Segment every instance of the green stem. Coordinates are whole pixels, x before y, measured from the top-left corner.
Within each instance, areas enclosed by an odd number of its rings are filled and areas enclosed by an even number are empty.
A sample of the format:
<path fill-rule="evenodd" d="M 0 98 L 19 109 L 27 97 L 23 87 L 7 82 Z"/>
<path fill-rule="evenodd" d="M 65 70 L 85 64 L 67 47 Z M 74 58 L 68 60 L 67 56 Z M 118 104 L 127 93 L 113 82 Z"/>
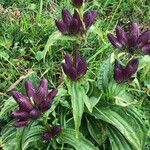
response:
<path fill-rule="evenodd" d="M 79 46 L 78 42 L 74 42 L 73 45 L 73 54 L 72 52 L 73 58 L 73 64 L 76 69 L 77 65 L 77 58 Z"/>

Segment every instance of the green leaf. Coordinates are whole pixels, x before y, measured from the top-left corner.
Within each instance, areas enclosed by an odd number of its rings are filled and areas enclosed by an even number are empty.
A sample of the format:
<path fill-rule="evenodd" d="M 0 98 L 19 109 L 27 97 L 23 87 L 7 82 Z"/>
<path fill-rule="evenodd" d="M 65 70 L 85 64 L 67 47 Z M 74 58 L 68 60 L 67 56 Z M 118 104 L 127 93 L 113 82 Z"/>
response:
<path fill-rule="evenodd" d="M 5 125 L 5 126 L 1 132 L 1 137 L 0 142 L 1 140 L 2 145 L 1 145 L 4 150 L 14 150 L 14 149 L 16 145 L 16 137 L 15 139 L 16 133 L 16 128 L 11 125 L 13 124 L 9 124 Z"/>
<path fill-rule="evenodd" d="M 44 127 L 40 126 L 33 126 L 29 129 L 28 130 L 28 131 L 22 141 L 23 145 L 22 143 L 22 150 L 25 150 L 32 145 L 34 145 L 34 142 L 36 142 L 42 139 L 41 138 L 41 137 L 44 130 Z"/>
<path fill-rule="evenodd" d="M 66 36 L 62 34 L 58 31 L 55 32 L 49 36 L 49 38 L 45 46 L 43 53 L 44 56 L 43 57 L 45 63 L 45 58 L 47 53 L 51 48 L 52 45 L 58 40 L 69 40 L 67 41 L 71 40 L 72 41 L 77 40 L 77 38 L 73 36 Z"/>
<path fill-rule="evenodd" d="M 11 96 L 8 100 L 5 101 L 7 102 L 5 102 L 3 107 L 0 113 L 0 117 L 3 117 L 9 113 L 17 107 L 17 105 L 15 101 Z"/>
<path fill-rule="evenodd" d="M 109 82 L 109 81 L 112 74 L 112 66 L 110 58 L 108 59 L 102 63 L 98 72 L 97 79 L 97 84 L 98 88 L 104 90 L 102 91 L 107 91 L 108 89 L 107 90 Z"/>
<path fill-rule="evenodd" d="M 71 80 L 67 82 L 68 90 L 69 95 L 70 93 L 71 98 L 71 102 L 73 110 L 73 115 L 75 126 L 76 133 L 76 137 L 78 137 L 79 129 L 81 122 L 82 115 L 84 110 L 84 103 L 82 95 L 82 90 L 83 92 L 82 85 L 81 87 L 80 82 L 76 81 L 71 81 Z"/>
<path fill-rule="evenodd" d="M 139 101 L 137 101 L 135 100 L 133 95 L 130 94 L 125 91 L 125 92 L 116 96 L 115 95 L 115 100 L 116 104 L 124 107 L 135 104 Z"/>
<path fill-rule="evenodd" d="M 109 126 L 107 129 L 107 134 L 109 138 L 109 140 L 111 144 L 112 150 L 136 150 L 132 148 L 130 144 L 118 130 L 112 126 Z"/>
<path fill-rule="evenodd" d="M 87 122 L 87 127 L 90 134 L 95 141 L 100 145 L 102 145 L 106 139 L 107 138 L 106 135 L 105 126 L 103 125 L 101 120 L 98 120 L 94 118 L 94 119 L 86 117 L 88 118 L 86 118 Z"/>
<path fill-rule="evenodd" d="M 35 57 L 37 61 L 39 61 L 43 59 L 43 52 L 39 51 L 37 53 L 36 51 Z"/>
<path fill-rule="evenodd" d="M 148 55 L 143 56 L 140 60 L 140 61 L 139 65 L 138 70 L 140 70 L 146 66 L 150 66 L 150 56 Z"/>
<path fill-rule="evenodd" d="M 76 137 L 76 133 L 75 130 L 71 129 L 67 128 L 69 129 L 63 129 L 61 135 L 60 134 L 60 139 L 62 143 L 66 143 L 73 146 L 76 150 L 98 150 L 97 146 L 96 148 L 89 140 L 87 140 L 80 132 L 77 139 Z"/>
<path fill-rule="evenodd" d="M 93 108 L 92 102 L 92 98 L 91 100 L 87 95 L 83 86 L 82 85 L 80 93 L 81 91 L 82 94 L 82 98 L 86 106 L 91 113 Z"/>
<path fill-rule="evenodd" d="M 145 142 L 146 138 L 147 131 L 146 131 L 144 123 L 143 123 L 141 115 L 135 110 L 130 108 L 126 108 L 119 106 L 103 103 L 99 103 L 99 105 L 93 109 L 92 115 L 96 117 L 94 118 L 100 119 L 116 127 L 123 135 L 134 147 L 137 150 L 142 150 Z"/>

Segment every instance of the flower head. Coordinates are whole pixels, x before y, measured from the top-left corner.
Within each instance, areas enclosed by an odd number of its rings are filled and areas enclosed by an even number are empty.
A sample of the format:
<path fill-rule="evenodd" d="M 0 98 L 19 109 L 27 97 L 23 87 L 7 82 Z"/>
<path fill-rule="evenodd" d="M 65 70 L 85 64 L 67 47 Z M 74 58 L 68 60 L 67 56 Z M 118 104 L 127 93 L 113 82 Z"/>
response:
<path fill-rule="evenodd" d="M 72 0 L 74 6 L 78 8 L 82 6 L 84 1 L 85 0 Z"/>
<path fill-rule="evenodd" d="M 87 63 L 85 59 L 78 54 L 77 55 L 75 59 L 76 59 L 76 62 L 73 58 L 73 57 L 67 54 L 65 56 L 65 63 L 62 64 L 63 69 L 64 73 L 68 76 L 73 80 L 76 80 L 80 78 L 86 73 L 87 69 Z"/>
<path fill-rule="evenodd" d="M 133 59 L 129 61 L 125 68 L 120 64 L 116 61 L 118 60 L 115 61 L 114 76 L 115 81 L 118 81 L 116 82 L 121 83 L 126 82 L 130 80 L 133 74 L 135 74 L 136 70 L 137 72 L 139 62 L 138 59 Z"/>
<path fill-rule="evenodd" d="M 42 135 L 43 140 L 48 141 L 52 139 L 54 137 L 60 134 L 61 130 L 61 127 L 59 125 L 55 125 L 51 130 L 47 131 L 45 131 Z"/>
<path fill-rule="evenodd" d="M 16 119 L 15 126 L 17 127 L 21 127 L 26 125 L 30 123 L 31 119 L 37 119 L 40 115 L 43 112 L 49 109 L 51 106 L 53 98 L 55 97 L 57 93 L 57 89 L 50 90 L 52 91 L 48 93 L 48 81 L 45 79 L 43 79 L 43 81 L 42 79 L 38 88 L 34 86 L 33 85 L 31 81 L 26 81 L 25 85 L 26 91 L 27 96 L 22 95 L 20 92 L 14 91 L 12 94 L 13 98 L 15 99 L 19 106 L 19 110 L 12 112 L 12 116 Z"/>
<path fill-rule="evenodd" d="M 84 15 L 83 20 L 81 20 L 79 13 L 75 10 L 73 15 L 73 17 L 70 13 L 65 7 L 62 11 L 62 20 L 56 20 L 55 22 L 58 29 L 62 34 L 67 35 L 72 35 L 81 34 L 85 33 L 88 28 L 95 22 L 97 16 L 97 12 L 96 11 L 86 12 Z"/>
<path fill-rule="evenodd" d="M 150 55 L 150 46 L 149 48 L 150 42 L 150 30 L 148 30 L 142 33 L 140 31 L 140 25 L 137 23 L 132 23 L 130 30 L 126 32 L 125 31 L 122 27 L 118 26 L 116 28 L 116 36 L 110 33 L 108 34 L 108 38 L 110 42 L 111 42 L 114 47 L 121 49 L 125 48 L 130 52 L 136 51 L 134 50 L 136 49 L 140 49 L 138 48 L 142 49 L 143 53 L 147 54 L 149 53 Z"/>

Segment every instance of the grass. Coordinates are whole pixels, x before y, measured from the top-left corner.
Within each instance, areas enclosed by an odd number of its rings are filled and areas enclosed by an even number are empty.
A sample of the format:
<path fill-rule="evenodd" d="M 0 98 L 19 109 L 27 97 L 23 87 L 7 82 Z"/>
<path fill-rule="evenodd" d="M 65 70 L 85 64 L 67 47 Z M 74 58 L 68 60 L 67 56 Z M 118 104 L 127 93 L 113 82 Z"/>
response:
<path fill-rule="evenodd" d="M 66 7 L 72 9 L 70 4 L 70 0 L 60 0 L 62 1 L 52 0 L 41 1 L 25 0 L 20 1 L 18 0 L 1 0 L 0 3 L 0 48 L 0 100 L 1 104 L 10 96 L 9 87 L 12 86 L 12 90 L 21 88 L 22 79 L 18 84 L 13 84 L 21 77 L 27 75 L 29 70 L 31 69 L 35 72 L 31 76 L 27 76 L 28 79 L 33 75 L 35 80 L 43 77 L 48 78 L 49 82 L 54 86 L 60 85 L 61 79 L 61 73 L 62 75 L 60 64 L 63 59 L 63 55 L 64 51 L 71 52 L 72 42 L 70 41 L 69 45 L 66 41 L 58 40 L 53 41 L 58 44 L 49 46 L 44 62 L 43 59 L 43 52 L 45 48 L 48 38 L 57 30 L 54 23 L 54 20 L 61 17 L 61 8 Z M 141 23 L 146 28 L 150 27 L 149 25 L 150 17 L 150 12 L 148 4 L 148 0 L 125 0 L 91 0 L 88 4 L 88 9 L 94 9 L 98 10 L 99 15 L 98 20 L 93 28 L 89 34 L 88 38 L 82 46 L 81 49 L 82 53 L 88 58 L 89 63 L 92 67 L 91 72 L 99 65 L 99 57 L 103 61 L 114 49 L 109 43 L 108 45 L 107 34 L 109 31 L 113 30 L 116 24 L 122 24 L 127 27 L 130 21 L 136 21 Z"/>

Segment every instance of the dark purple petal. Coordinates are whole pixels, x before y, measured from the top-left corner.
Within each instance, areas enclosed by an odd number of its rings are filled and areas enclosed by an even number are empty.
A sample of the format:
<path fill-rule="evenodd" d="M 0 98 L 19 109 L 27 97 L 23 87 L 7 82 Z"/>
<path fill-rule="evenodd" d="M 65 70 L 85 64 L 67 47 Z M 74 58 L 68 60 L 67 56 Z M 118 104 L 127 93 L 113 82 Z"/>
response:
<path fill-rule="evenodd" d="M 71 67 L 66 64 L 62 64 L 63 69 L 64 73 L 72 79 L 75 80 L 77 79 L 77 72 L 75 68 L 74 69 L 72 65 Z"/>
<path fill-rule="evenodd" d="M 65 63 L 70 67 L 72 67 L 73 66 L 73 62 L 71 56 L 69 54 L 65 54 Z"/>
<path fill-rule="evenodd" d="M 71 0 L 73 1 L 73 5 L 78 8 L 82 6 L 83 4 L 83 0 Z"/>
<path fill-rule="evenodd" d="M 84 27 L 82 21 L 81 21 L 79 13 L 75 10 L 74 9 L 74 13 L 73 18 L 78 20 L 78 24 L 80 32 L 82 33 L 84 31 Z"/>
<path fill-rule="evenodd" d="M 142 46 L 142 51 L 145 55 L 146 54 L 150 55 L 150 43 L 148 44 L 146 44 L 143 48 Z"/>
<path fill-rule="evenodd" d="M 125 82 L 126 81 L 130 80 L 133 74 L 135 74 L 136 70 L 137 72 L 139 62 L 138 59 L 133 59 L 129 61 L 123 72 L 124 78 Z"/>
<path fill-rule="evenodd" d="M 21 119 L 15 122 L 15 127 L 19 128 L 22 127 L 27 126 L 25 125 L 29 124 L 30 121 L 27 119 Z"/>
<path fill-rule="evenodd" d="M 70 24 L 73 18 L 68 10 L 69 9 L 64 8 L 62 11 L 62 15 L 63 21 L 67 26 L 70 26 Z"/>
<path fill-rule="evenodd" d="M 44 132 L 42 136 L 42 139 L 46 141 L 48 141 L 52 139 L 52 135 L 51 132 Z"/>
<path fill-rule="evenodd" d="M 58 89 L 54 88 L 56 89 L 52 89 L 51 93 L 50 91 L 49 94 L 47 96 L 47 101 L 51 103 L 53 98 L 55 97 L 58 92 Z"/>
<path fill-rule="evenodd" d="M 39 110 L 41 111 L 45 111 L 47 110 L 51 107 L 51 103 L 46 101 L 47 100 L 43 101 L 39 106 Z"/>
<path fill-rule="evenodd" d="M 128 48 L 131 49 L 136 47 L 138 38 L 140 34 L 140 27 L 138 23 L 133 23 L 131 27 L 131 29 L 127 36 L 128 36 Z"/>
<path fill-rule="evenodd" d="M 68 34 L 68 28 L 65 23 L 61 20 L 56 20 L 55 23 L 59 31 L 63 33 L 61 34 Z"/>
<path fill-rule="evenodd" d="M 70 67 L 68 74 L 67 75 L 73 80 L 77 80 L 78 79 L 77 68 L 76 70 L 73 66 L 71 69 Z"/>
<path fill-rule="evenodd" d="M 39 110 L 38 110 L 34 108 L 34 110 L 33 108 L 30 112 L 30 117 L 33 119 L 37 119 L 40 115 L 40 114 Z"/>
<path fill-rule="evenodd" d="M 86 73 L 87 69 L 87 64 L 86 60 L 82 57 L 81 57 L 79 58 L 78 59 L 78 65 L 77 70 L 78 76 L 82 76 Z"/>
<path fill-rule="evenodd" d="M 138 41 L 138 46 L 141 47 L 142 47 L 150 41 L 150 30 L 148 30 L 144 32 L 139 36 Z"/>
<path fill-rule="evenodd" d="M 21 110 L 26 111 L 28 112 L 32 110 L 33 107 L 30 101 L 27 97 L 24 96 L 20 93 L 16 91 L 15 90 L 12 94 L 13 97 L 19 105 Z"/>
<path fill-rule="evenodd" d="M 127 41 L 126 33 L 122 27 L 118 26 L 116 28 L 116 35 L 119 42 L 120 43 L 123 45 L 124 45 L 128 42 Z"/>
<path fill-rule="evenodd" d="M 59 125 L 55 125 L 52 129 L 51 131 L 52 135 L 52 136 L 56 136 L 56 135 L 60 134 L 61 130 L 61 127 Z"/>
<path fill-rule="evenodd" d="M 40 85 L 38 89 L 35 94 L 34 101 L 36 104 L 40 104 L 41 102 L 45 100 L 48 93 L 48 81 L 46 79 L 42 79 L 44 80 L 41 80 Z"/>
<path fill-rule="evenodd" d="M 119 83 L 123 81 L 123 68 L 121 64 L 119 64 L 117 60 L 115 60 L 114 73 L 114 77 L 115 81 Z"/>
<path fill-rule="evenodd" d="M 96 20 L 97 16 L 97 12 L 95 11 L 89 11 L 91 12 L 86 12 L 84 15 L 83 20 L 85 24 L 86 29 L 90 27 Z"/>
<path fill-rule="evenodd" d="M 87 69 L 87 64 L 85 59 L 79 56 L 81 55 L 77 54 L 76 63 L 77 65 L 75 66 L 72 61 L 72 59 L 69 55 L 65 55 L 65 61 L 66 59 L 65 63 L 62 64 L 63 70 L 65 74 L 73 80 L 77 80 L 78 79 L 86 73 Z"/>
<path fill-rule="evenodd" d="M 40 82 L 39 88 L 41 88 L 45 89 L 46 93 L 48 93 L 48 80 L 46 79 L 42 79 Z"/>
<path fill-rule="evenodd" d="M 114 47 L 119 48 L 119 49 L 123 47 L 122 45 L 118 40 L 113 34 L 109 33 L 108 36 L 108 38 L 111 43 Z"/>
<path fill-rule="evenodd" d="M 140 25 L 137 23 L 132 23 L 131 30 L 130 29 L 131 35 L 135 36 L 136 40 L 139 36 L 140 34 Z"/>
<path fill-rule="evenodd" d="M 80 27 L 78 23 L 78 20 L 73 18 L 70 24 L 69 29 L 69 33 L 72 34 L 77 34 L 79 31 Z"/>
<path fill-rule="evenodd" d="M 36 91 L 36 89 L 33 85 L 31 81 L 26 81 L 25 83 L 26 93 L 29 98 L 32 97 L 34 97 L 34 95 Z"/>
<path fill-rule="evenodd" d="M 29 116 L 29 114 L 27 112 L 19 110 L 12 112 L 12 116 L 15 118 L 21 119 L 22 118 L 28 118 Z"/>

